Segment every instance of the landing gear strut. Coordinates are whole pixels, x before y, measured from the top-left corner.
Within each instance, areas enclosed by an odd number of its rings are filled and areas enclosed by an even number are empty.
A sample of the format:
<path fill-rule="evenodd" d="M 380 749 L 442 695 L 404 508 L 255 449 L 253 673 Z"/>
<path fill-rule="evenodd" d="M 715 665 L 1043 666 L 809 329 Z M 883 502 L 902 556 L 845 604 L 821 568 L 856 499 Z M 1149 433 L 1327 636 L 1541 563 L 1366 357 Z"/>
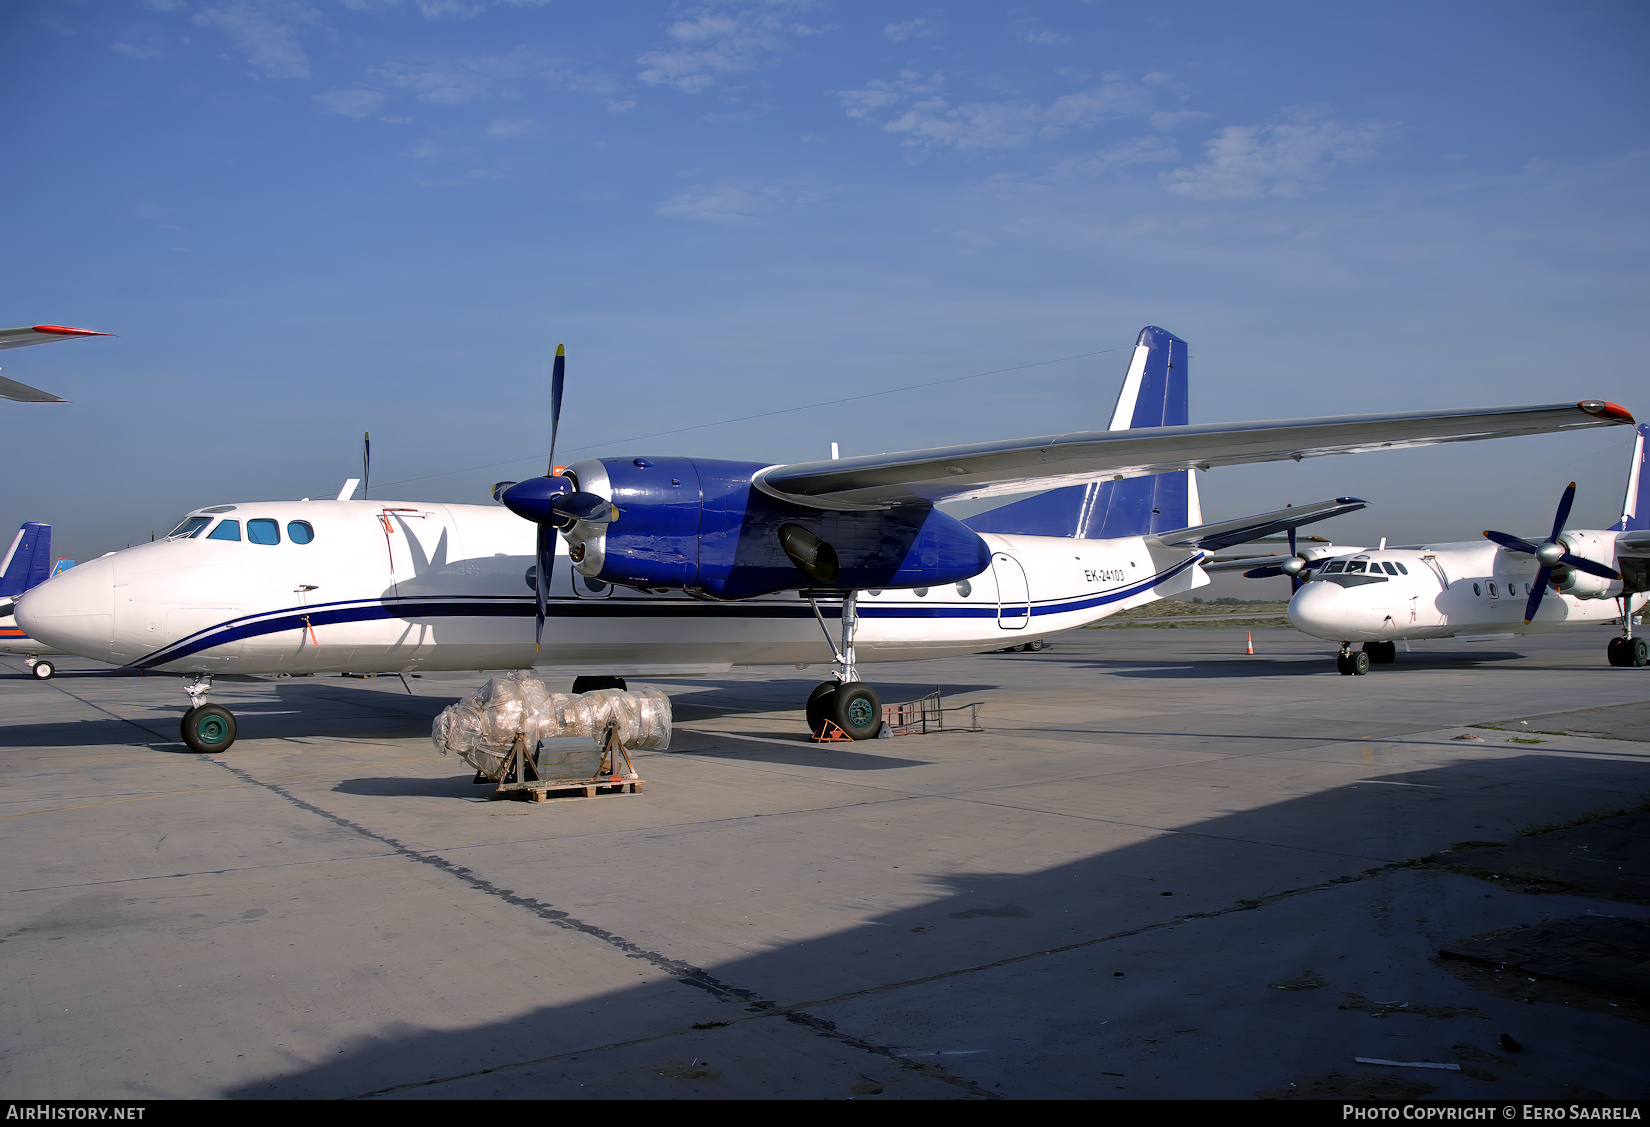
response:
<path fill-rule="evenodd" d="M 1621 604 L 1623 609 L 1623 636 L 1609 640 L 1607 648 L 1607 658 L 1609 665 L 1617 667 L 1643 667 L 1650 664 L 1650 643 L 1643 637 L 1634 637 L 1632 633 L 1632 594 L 1622 596 Z"/>
<path fill-rule="evenodd" d="M 1367 649 L 1354 653 L 1349 642 L 1343 642 L 1336 659 L 1337 669 L 1342 676 L 1367 675 L 1371 662 L 1371 656 Z"/>
<path fill-rule="evenodd" d="M 882 707 L 875 691 L 858 680 L 854 644 L 859 622 L 857 611 L 857 591 L 848 591 L 843 596 L 841 619 L 841 642 L 839 647 L 833 640 L 812 594 L 806 595 L 832 649 L 834 661 L 840 666 L 835 681 L 822 682 L 810 693 L 806 713 L 809 729 L 817 736 L 823 732 L 828 721 L 854 740 L 876 738 L 882 727 Z"/>
<path fill-rule="evenodd" d="M 194 751 L 208 754 L 226 751 L 236 740 L 237 726 L 233 713 L 223 706 L 204 703 L 211 688 L 210 674 L 185 674 L 184 687 L 191 700 L 191 707 L 183 716 L 180 727 L 183 742 Z"/>

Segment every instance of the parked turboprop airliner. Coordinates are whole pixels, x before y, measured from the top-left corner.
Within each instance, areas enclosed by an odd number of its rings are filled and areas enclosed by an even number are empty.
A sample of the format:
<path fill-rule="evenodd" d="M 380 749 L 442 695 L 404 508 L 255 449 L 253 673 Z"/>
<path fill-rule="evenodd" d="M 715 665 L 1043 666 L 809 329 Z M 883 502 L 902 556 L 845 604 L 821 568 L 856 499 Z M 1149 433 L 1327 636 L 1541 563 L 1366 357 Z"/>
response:
<path fill-rule="evenodd" d="M 0 561 L 0 652 L 26 655 L 26 664 L 33 676 L 43 680 L 52 677 L 56 665 L 48 658 L 63 653 L 31 637 L 17 625 L 14 617 L 15 601 L 21 594 L 45 581 L 53 572 L 51 557 L 51 526 L 27 521 L 19 529 Z"/>
<path fill-rule="evenodd" d="M 1626 410 L 1602 401 L 1506 408 L 1189 426 L 1186 342 L 1151 326 L 1141 331 L 1108 430 L 784 465 L 674 457 L 598 458 L 559 468 L 554 459 L 565 363 L 559 347 L 551 383 L 551 465 L 545 476 L 493 487 L 501 507 L 348 500 L 353 482 L 337 500 L 213 505 L 190 513 L 165 539 L 98 558 L 38 587 L 18 604 L 19 621 L 35 636 L 81 655 L 134 667 L 183 673 L 192 704 L 182 723 L 183 740 L 199 751 L 225 750 L 236 736 L 232 714 L 204 701 L 213 673 L 407 672 L 423 669 L 553 668 L 624 675 L 711 673 L 736 665 L 837 664 L 836 680 L 818 686 L 807 704 L 810 727 L 830 719 L 855 739 L 875 736 L 882 722 L 876 694 L 858 679 L 857 663 L 965 654 L 1050 635 L 1209 581 L 1198 564 L 1209 552 L 1362 507 L 1350 497 L 1210 525 L 1202 522 L 1192 470 L 1227 465 L 1632 423 Z M 934 507 L 942 501 L 1035 491 L 1053 491 L 960 522 Z"/>
<path fill-rule="evenodd" d="M 1632 634 L 1632 616 L 1650 601 L 1650 504 L 1644 471 L 1649 424 L 1637 427 L 1621 518 L 1606 530 L 1564 530 L 1575 492 L 1574 482 L 1563 492 L 1550 535 L 1539 543 L 1489 530 L 1485 541 L 1344 551 L 1329 559 L 1299 557 L 1244 573 L 1255 578 L 1284 574 L 1310 576 L 1288 604 L 1289 621 L 1303 632 L 1342 644 L 1336 663 L 1342 675 L 1364 675 L 1371 664 L 1395 661 L 1397 640 L 1542 633 L 1619 624 L 1622 633 L 1608 642 L 1607 659 L 1612 666 L 1650 665 L 1650 644 Z M 1350 647 L 1361 640 L 1360 653 Z"/>

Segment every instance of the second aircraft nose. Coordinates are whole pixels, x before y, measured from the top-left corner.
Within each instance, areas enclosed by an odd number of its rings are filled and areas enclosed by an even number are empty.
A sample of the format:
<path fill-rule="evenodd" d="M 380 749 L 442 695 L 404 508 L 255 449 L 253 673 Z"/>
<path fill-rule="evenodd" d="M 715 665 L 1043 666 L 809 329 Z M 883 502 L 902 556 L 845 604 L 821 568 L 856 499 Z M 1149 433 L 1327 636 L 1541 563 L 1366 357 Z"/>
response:
<path fill-rule="evenodd" d="M 17 602 L 16 615 L 18 625 L 31 636 L 56 649 L 104 661 L 111 660 L 115 582 L 115 567 L 112 557 L 101 557 L 66 571 L 25 593 Z"/>

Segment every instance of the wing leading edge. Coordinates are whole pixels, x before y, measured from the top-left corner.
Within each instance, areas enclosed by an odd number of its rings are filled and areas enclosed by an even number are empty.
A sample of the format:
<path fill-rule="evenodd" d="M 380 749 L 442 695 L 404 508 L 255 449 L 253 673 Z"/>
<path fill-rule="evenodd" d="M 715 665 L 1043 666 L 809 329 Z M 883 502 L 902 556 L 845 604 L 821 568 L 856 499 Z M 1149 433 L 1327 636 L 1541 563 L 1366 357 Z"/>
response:
<path fill-rule="evenodd" d="M 824 509 L 876 508 L 918 500 L 937 501 L 972 499 L 1057 487 L 1104 478 L 1126 479 L 1188 469 L 1303 458 L 1633 424 L 1633 416 L 1619 405 L 1597 400 L 1579 402 L 1442 411 L 1177 426 L 1121 431 L 1092 431 L 770 467 L 755 475 L 754 484 L 766 493 L 797 504 Z"/>

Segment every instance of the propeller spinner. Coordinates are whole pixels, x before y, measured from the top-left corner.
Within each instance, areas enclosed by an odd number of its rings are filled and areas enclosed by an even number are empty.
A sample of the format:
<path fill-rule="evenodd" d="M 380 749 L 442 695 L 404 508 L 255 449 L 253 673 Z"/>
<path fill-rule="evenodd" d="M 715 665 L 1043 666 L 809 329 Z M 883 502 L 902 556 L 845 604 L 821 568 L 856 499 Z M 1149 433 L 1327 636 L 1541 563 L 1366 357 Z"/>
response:
<path fill-rule="evenodd" d="M 1560 567 L 1566 567 L 1611 580 L 1621 578 L 1616 571 L 1604 565 L 1570 554 L 1560 537 L 1574 501 L 1576 484 L 1571 482 L 1561 496 L 1551 534 L 1543 544 L 1535 545 L 1506 533 L 1487 530 L 1482 535 L 1504 548 L 1533 555 L 1540 566 L 1536 578 L 1531 585 L 1524 618 L 1526 625 L 1533 620 L 1549 585 L 1553 572 Z"/>
<path fill-rule="evenodd" d="M 577 491 L 571 479 L 557 473 L 555 453 L 565 376 L 565 347 L 558 344 L 553 367 L 551 393 L 551 450 L 545 476 L 518 482 L 499 482 L 493 487 L 492 496 L 515 514 L 537 525 L 536 562 L 536 611 L 535 646 L 541 647 L 555 556 L 557 530 L 567 531 L 580 522 L 599 524 L 610 523 L 617 518 L 617 511 L 610 501 L 595 494 Z"/>

